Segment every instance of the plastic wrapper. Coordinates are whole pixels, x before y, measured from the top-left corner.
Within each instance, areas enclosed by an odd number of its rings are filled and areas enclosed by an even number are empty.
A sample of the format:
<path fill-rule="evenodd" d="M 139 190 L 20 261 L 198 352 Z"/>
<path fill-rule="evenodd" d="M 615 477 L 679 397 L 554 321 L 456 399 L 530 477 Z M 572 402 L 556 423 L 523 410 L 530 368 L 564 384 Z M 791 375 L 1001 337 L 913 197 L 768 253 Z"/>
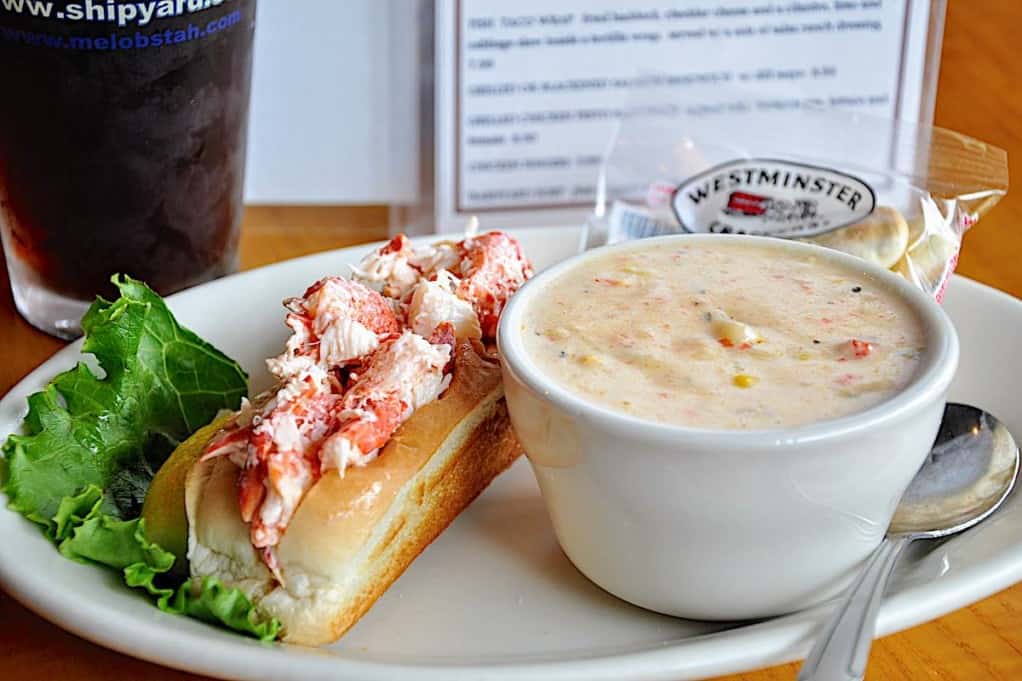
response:
<path fill-rule="evenodd" d="M 853 254 L 899 273 L 940 300 L 958 259 L 963 235 L 1006 193 L 1008 181 L 1005 151 L 949 130 L 830 110 L 750 111 L 747 106 L 692 107 L 669 104 L 630 105 L 622 117 L 603 161 L 589 237 L 590 246 L 649 236 L 678 233 L 733 233 L 799 239 Z"/>

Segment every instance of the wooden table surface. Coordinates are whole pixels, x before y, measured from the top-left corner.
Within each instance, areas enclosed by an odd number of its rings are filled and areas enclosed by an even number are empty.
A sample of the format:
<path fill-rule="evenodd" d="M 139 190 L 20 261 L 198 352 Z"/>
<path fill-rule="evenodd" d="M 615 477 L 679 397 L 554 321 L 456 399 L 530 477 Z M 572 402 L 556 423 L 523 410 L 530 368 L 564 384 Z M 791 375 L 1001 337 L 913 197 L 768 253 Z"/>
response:
<path fill-rule="evenodd" d="M 1008 149 L 1013 176 L 1022 179 L 1022 60 L 1019 56 L 1017 28 L 1022 21 L 1022 4 L 1015 0 L 950 1 L 935 121 L 940 124 Z M 874 647 L 866 679 L 901 681 L 979 681 L 989 679 L 1016 681 L 1022 679 L 1022 583 L 927 624 L 879 640 Z M 5 680 L 61 678 L 67 681 L 96 681 L 114 678 L 143 678 L 168 681 L 200 678 L 135 660 L 85 642 L 42 620 L 0 590 L 0 656 Z M 385 237 L 387 212 L 382 207 L 314 208 L 250 208 L 245 216 L 241 252 L 242 266 L 248 268 L 304 254 Z M 1022 298 L 1022 192 L 1006 198 L 967 237 L 959 271 Z M 0 296 L 1 395 L 63 344 L 32 329 L 17 316 L 7 287 Z M 728 681 L 774 681 L 794 679 L 798 665 L 791 664 L 727 677 Z"/>

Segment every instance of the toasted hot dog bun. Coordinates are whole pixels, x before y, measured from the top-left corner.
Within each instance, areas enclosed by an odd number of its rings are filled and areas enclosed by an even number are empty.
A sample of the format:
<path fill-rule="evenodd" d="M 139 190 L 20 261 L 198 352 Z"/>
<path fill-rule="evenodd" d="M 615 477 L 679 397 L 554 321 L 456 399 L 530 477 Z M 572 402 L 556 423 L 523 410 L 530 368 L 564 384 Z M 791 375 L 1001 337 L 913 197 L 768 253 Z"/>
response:
<path fill-rule="evenodd" d="M 208 443 L 217 432 L 232 419 L 232 415 L 228 412 L 198 430 L 178 446 L 158 471 L 152 481 L 144 501 L 142 512 L 147 538 L 175 555 L 176 560 L 172 570 L 177 573 L 187 573 L 188 567 L 185 558 L 187 549 L 188 529 L 185 507 L 185 480 Z"/>
<path fill-rule="evenodd" d="M 226 457 L 195 464 L 187 477 L 185 501 L 189 525 L 188 552 L 192 576 L 215 576 L 229 586 L 239 586 L 253 601 L 261 614 L 281 620 L 284 641 L 314 646 L 336 640 L 358 620 L 425 547 L 501 472 L 519 455 L 520 449 L 511 431 L 497 363 L 482 356 L 482 348 L 463 341 L 456 349 L 452 384 L 439 400 L 420 409 L 401 427 L 375 460 L 365 467 L 349 467 L 342 478 L 334 469 L 323 476 L 302 501 L 276 551 L 284 584 L 277 584 L 249 541 L 248 526 L 240 519 L 235 482 L 238 470 Z"/>

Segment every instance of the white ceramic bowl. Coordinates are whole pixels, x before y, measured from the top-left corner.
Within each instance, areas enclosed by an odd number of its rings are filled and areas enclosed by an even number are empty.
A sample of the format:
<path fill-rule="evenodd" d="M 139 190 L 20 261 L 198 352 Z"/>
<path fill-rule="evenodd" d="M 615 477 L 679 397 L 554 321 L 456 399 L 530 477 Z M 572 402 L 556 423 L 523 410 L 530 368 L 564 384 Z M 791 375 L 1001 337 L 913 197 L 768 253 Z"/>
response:
<path fill-rule="evenodd" d="M 602 255 L 606 248 L 588 252 L 541 272 L 515 295 L 503 313 L 498 334 L 507 400 L 513 426 L 531 463 L 562 549 L 583 574 L 614 595 L 649 609 L 686 618 L 726 620 L 766 617 L 796 611 L 832 596 L 846 586 L 858 566 L 882 540 L 898 500 L 926 456 L 939 426 L 947 391 L 958 363 L 959 346 L 954 326 L 938 304 L 898 276 L 845 254 L 802 243 L 742 236 L 684 235 L 617 244 L 612 249 L 649 248 L 657 243 L 755 240 L 758 247 L 775 249 L 779 258 L 795 252 L 814 254 L 858 269 L 880 281 L 918 312 L 928 344 L 915 377 L 905 389 L 880 405 L 853 415 L 795 428 L 751 431 L 698 429 L 649 422 L 587 402 L 542 374 L 526 355 L 520 333 L 524 313 L 554 277 L 584 260 Z"/>

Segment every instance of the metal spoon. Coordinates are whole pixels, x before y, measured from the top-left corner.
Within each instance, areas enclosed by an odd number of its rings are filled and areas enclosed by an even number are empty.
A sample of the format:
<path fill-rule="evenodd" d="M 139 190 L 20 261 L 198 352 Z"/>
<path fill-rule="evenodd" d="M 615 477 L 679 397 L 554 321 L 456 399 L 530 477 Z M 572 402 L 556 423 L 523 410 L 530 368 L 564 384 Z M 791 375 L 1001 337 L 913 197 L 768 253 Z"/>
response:
<path fill-rule="evenodd" d="M 887 581 L 898 559 L 908 544 L 917 539 L 935 539 L 963 531 L 989 517 L 1008 497 L 1019 471 L 1019 448 L 1007 429 L 992 415 L 969 405 L 950 403 L 946 406 L 940 430 L 930 454 L 904 494 L 897 508 L 885 539 L 868 560 L 862 572 L 826 626 L 800 670 L 798 681 L 858 681 L 863 678 L 875 628 L 875 622 Z"/>

